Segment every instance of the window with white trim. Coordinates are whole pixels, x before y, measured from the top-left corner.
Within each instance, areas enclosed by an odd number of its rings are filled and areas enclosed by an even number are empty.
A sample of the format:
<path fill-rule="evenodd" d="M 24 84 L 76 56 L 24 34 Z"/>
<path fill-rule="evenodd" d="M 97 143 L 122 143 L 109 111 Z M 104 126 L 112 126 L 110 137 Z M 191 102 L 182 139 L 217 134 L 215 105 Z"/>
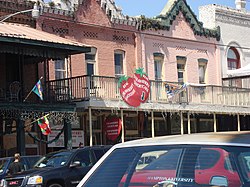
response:
<path fill-rule="evenodd" d="M 161 53 L 156 53 L 152 54 L 154 55 L 154 68 L 155 76 L 155 80 L 162 80 L 162 70 L 164 58 L 164 55 Z"/>
<path fill-rule="evenodd" d="M 185 72 L 186 61 L 186 57 L 179 56 L 175 57 L 177 58 L 177 66 L 178 82 L 180 83 L 184 83 L 186 81 Z"/>
<path fill-rule="evenodd" d="M 207 64 L 208 60 L 206 59 L 200 58 L 199 60 L 198 58 L 199 74 L 199 83 L 201 84 L 205 84 L 206 80 L 205 81 L 206 77 L 206 72 Z"/>
<path fill-rule="evenodd" d="M 232 70 L 240 68 L 240 56 L 236 48 L 234 47 L 230 47 L 227 54 L 228 70 Z"/>
<path fill-rule="evenodd" d="M 90 52 L 86 53 L 85 54 L 85 59 L 86 65 L 87 75 L 95 75 L 96 73 L 95 66 L 96 68 L 96 55 L 97 49 L 93 47 L 92 47 Z"/>
<path fill-rule="evenodd" d="M 55 65 L 55 77 L 56 81 L 58 79 L 62 79 L 67 78 L 67 74 L 66 61 L 65 59 L 61 60 L 56 60 L 54 61 Z"/>
<path fill-rule="evenodd" d="M 114 53 L 114 59 L 115 71 L 115 75 L 118 76 L 123 75 L 124 73 L 124 64 L 125 52 L 121 50 L 115 50 Z"/>

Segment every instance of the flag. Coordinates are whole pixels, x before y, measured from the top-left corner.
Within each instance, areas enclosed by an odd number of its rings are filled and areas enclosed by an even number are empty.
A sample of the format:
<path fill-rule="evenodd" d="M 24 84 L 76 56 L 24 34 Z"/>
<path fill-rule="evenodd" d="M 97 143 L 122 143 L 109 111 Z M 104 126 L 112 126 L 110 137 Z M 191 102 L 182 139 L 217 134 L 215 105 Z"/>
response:
<path fill-rule="evenodd" d="M 183 85 L 179 85 L 175 84 L 166 83 L 165 86 L 167 94 L 168 99 L 170 99 L 174 97 L 175 95 L 180 93 L 186 89 L 187 88 L 187 84 L 184 83 Z"/>
<path fill-rule="evenodd" d="M 38 121 L 38 124 L 40 128 L 43 135 L 47 135 L 51 133 L 51 129 L 49 125 L 49 122 L 46 116 L 44 116 L 36 121 Z"/>
<path fill-rule="evenodd" d="M 43 91 L 40 79 L 33 88 L 32 91 L 39 96 L 40 99 L 43 100 L 43 92 L 42 94 Z"/>

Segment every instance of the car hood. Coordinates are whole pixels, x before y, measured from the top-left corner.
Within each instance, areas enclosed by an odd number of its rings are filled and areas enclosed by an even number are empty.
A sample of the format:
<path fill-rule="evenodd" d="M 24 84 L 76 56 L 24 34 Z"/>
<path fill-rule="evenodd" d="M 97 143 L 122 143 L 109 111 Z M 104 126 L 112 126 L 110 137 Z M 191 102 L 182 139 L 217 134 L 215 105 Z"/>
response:
<path fill-rule="evenodd" d="M 10 178 L 21 177 L 29 176 L 38 175 L 42 175 L 44 173 L 48 173 L 46 172 L 51 171 L 58 168 L 49 167 L 45 167 L 47 168 L 35 168 L 24 171 L 20 173 L 14 174 L 10 176 L 7 176 L 6 179 Z"/>

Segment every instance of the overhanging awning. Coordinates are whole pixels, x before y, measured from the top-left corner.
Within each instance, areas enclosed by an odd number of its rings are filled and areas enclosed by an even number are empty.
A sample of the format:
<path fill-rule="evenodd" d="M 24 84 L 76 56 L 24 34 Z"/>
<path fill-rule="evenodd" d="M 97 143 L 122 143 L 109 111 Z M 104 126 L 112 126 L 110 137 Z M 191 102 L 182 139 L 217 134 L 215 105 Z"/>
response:
<path fill-rule="evenodd" d="M 48 58 L 58 58 L 65 57 L 69 55 L 84 53 L 91 51 L 89 47 L 81 43 L 77 42 L 52 34 L 32 28 L 31 27 L 19 24 L 7 23 L 0 23 L 0 41 L 1 43 L 0 48 L 0 52 L 20 54 L 26 55 L 37 56 Z"/>
<path fill-rule="evenodd" d="M 231 70 L 227 70 L 227 73 L 228 77 L 222 79 L 225 80 L 229 79 L 244 78 L 249 78 L 250 76 L 250 64 L 247 65 L 238 69 Z"/>

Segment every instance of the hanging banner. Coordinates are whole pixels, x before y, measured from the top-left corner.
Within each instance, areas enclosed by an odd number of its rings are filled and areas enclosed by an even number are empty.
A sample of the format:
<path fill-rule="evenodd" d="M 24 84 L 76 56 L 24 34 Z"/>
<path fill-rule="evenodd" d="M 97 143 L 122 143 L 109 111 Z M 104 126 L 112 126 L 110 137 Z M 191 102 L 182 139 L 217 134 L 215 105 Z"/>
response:
<path fill-rule="evenodd" d="M 174 97 L 176 95 L 180 93 L 186 89 L 187 88 L 187 84 L 179 85 L 178 84 L 166 83 L 165 86 L 167 94 L 168 99 L 170 99 Z"/>
<path fill-rule="evenodd" d="M 141 103 L 145 103 L 148 99 L 150 94 L 150 83 L 149 79 L 147 75 L 143 70 L 143 68 L 138 68 L 134 74 L 133 78 L 129 77 L 123 76 L 120 78 L 119 83 L 120 94 L 122 98 L 129 106 L 136 107 L 140 106 Z"/>
<path fill-rule="evenodd" d="M 122 127 L 121 120 L 120 118 L 116 117 L 111 117 L 113 118 L 108 118 L 105 120 L 104 127 L 104 131 L 106 135 L 107 139 L 112 140 L 110 141 L 115 141 L 119 136 L 121 132 Z"/>

